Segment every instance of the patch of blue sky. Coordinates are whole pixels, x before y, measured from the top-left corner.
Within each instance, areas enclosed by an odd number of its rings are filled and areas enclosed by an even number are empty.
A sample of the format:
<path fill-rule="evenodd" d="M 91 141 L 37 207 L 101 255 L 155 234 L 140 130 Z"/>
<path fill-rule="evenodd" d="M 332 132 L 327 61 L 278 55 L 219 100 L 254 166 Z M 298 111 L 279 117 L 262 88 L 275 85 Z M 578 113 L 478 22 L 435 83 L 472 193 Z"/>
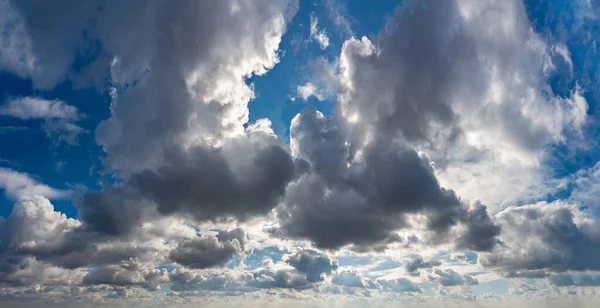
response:
<path fill-rule="evenodd" d="M 372 268 L 368 269 L 371 271 L 382 271 L 399 268 L 403 264 L 399 262 L 389 258 L 387 258 L 381 262 L 377 264 Z"/>
<path fill-rule="evenodd" d="M 105 156 L 102 148 L 95 143 L 94 132 L 96 127 L 99 122 L 109 117 L 110 96 L 108 91 L 98 91 L 99 87 L 93 83 L 67 78 L 61 81 L 50 91 L 34 89 L 31 81 L 6 73 L 0 73 L 0 104 L 5 104 L 8 98 L 30 96 L 39 97 L 50 100 L 59 100 L 76 107 L 83 116 L 76 124 L 86 130 L 78 136 L 77 144 L 71 145 L 48 138 L 43 128 L 44 119 L 23 120 L 7 117 L 0 117 L 0 127 L 26 127 L 17 132 L 0 134 L 0 159 L 1 166 L 32 175 L 41 182 L 51 187 L 66 190 L 73 190 L 75 185 L 82 185 L 91 189 L 99 189 L 98 182 L 98 171 L 102 170 L 101 157 Z M 80 72 L 91 67 L 99 54 L 94 47 L 80 55 L 76 58 L 71 68 L 71 72 Z M 77 210 L 70 198 L 66 200 L 52 200 L 55 208 L 70 217 L 77 217 Z M 0 198 L 0 215 L 5 217 L 9 215 L 15 201 L 8 199 L 3 194 Z"/>
<path fill-rule="evenodd" d="M 548 81 L 554 93 L 562 97 L 569 97 L 579 86 L 589 106 L 588 115 L 589 119 L 587 124 L 584 128 L 584 141 L 587 147 L 583 148 L 567 143 L 555 145 L 551 150 L 552 156 L 549 161 L 555 169 L 557 177 L 568 175 L 582 168 L 590 167 L 600 160 L 600 154 L 597 150 L 596 140 L 600 132 L 598 124 L 598 103 L 600 99 L 600 89 L 594 81 L 600 77 L 599 64 L 598 60 L 600 55 L 594 38 L 600 33 L 600 16 L 596 16 L 598 12 L 598 8 L 586 0 L 560 0 L 554 1 L 526 0 L 525 5 L 527 14 L 534 31 L 540 35 L 553 48 L 566 48 L 561 51 L 556 49 L 553 61 L 558 68 L 550 77 Z M 568 51 L 569 60 L 563 60 L 561 52 Z"/>
<path fill-rule="evenodd" d="M 481 296 L 487 294 L 492 294 L 500 296 L 507 294 L 510 287 L 510 282 L 505 279 L 494 280 L 485 282 L 481 282 L 478 284 L 471 287 L 473 291 L 476 296 Z"/>
<path fill-rule="evenodd" d="M 280 250 L 279 248 L 272 246 L 268 247 L 261 249 L 255 249 L 251 255 L 247 256 L 244 260 L 244 264 L 247 269 L 252 270 L 262 267 L 265 260 L 271 259 L 275 263 L 281 261 L 284 255 L 291 253 L 287 250 Z"/>
<path fill-rule="evenodd" d="M 392 17 L 396 7 L 402 2 L 397 0 L 373 1 L 369 2 L 356 0 L 345 2 L 333 0 L 319 0 L 317 1 L 300 1 L 299 9 L 282 40 L 281 45 L 280 62 L 271 70 L 262 76 L 252 76 L 247 82 L 254 84 L 256 98 L 249 105 L 251 122 L 261 118 L 267 118 L 271 120 L 273 129 L 277 135 L 287 140 L 289 139 L 289 127 L 292 119 L 308 105 L 313 105 L 321 112 L 326 115 L 332 114 L 336 102 L 335 97 L 325 96 L 320 99 L 314 96 L 309 97 L 305 100 L 298 96 L 297 88 L 311 81 L 313 72 L 311 66 L 314 61 L 323 58 L 332 63 L 337 59 L 344 42 L 352 36 L 359 37 L 366 36 L 374 39 L 379 32 L 383 29 L 388 19 Z M 329 40 L 329 46 L 324 49 L 310 36 L 311 15 L 317 17 L 319 30 L 324 30 Z"/>
<path fill-rule="evenodd" d="M 336 257 L 337 260 L 340 267 L 347 266 L 361 266 L 368 265 L 373 263 L 374 259 L 372 256 L 354 255 L 341 255 Z"/>

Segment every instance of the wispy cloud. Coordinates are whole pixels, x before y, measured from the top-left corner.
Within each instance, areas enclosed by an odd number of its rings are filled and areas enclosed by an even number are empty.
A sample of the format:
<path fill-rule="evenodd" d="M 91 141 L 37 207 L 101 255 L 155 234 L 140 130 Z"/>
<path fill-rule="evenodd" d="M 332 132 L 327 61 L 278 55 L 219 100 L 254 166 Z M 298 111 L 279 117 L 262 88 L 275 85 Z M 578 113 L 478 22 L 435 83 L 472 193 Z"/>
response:
<path fill-rule="evenodd" d="M 25 197 L 42 196 L 51 199 L 60 199 L 68 197 L 70 193 L 69 191 L 56 189 L 42 183 L 27 173 L 23 173 L 10 169 L 4 168 L 0 168 L 0 188 L 4 190 L 5 195 L 10 199 L 15 200 Z"/>
<path fill-rule="evenodd" d="M 8 116 L 18 118 L 23 120 L 34 119 L 54 119 L 77 120 L 81 118 L 81 116 L 76 107 L 67 104 L 60 100 L 48 100 L 37 97 L 23 97 L 19 98 L 12 98 L 4 105 L 0 107 L 0 115 Z"/>

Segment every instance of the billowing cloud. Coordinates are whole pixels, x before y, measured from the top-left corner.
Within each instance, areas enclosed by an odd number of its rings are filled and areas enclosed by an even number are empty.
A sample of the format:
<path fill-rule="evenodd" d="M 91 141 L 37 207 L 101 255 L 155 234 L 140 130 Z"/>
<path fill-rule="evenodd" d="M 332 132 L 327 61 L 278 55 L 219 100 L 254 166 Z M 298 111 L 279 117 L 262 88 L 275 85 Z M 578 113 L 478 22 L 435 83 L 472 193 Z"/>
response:
<path fill-rule="evenodd" d="M 348 141 L 362 136 L 353 136 L 350 131 L 353 126 L 344 119 L 324 116 L 314 109 L 308 108 L 292 120 L 290 147 L 294 156 L 310 163 L 310 170 L 290 184 L 278 214 L 282 224 L 274 233 L 297 238 L 309 238 L 320 248 L 337 248 L 347 245 L 366 247 L 400 241 L 394 231 L 411 225 L 409 214 L 424 214 L 426 228 L 433 233 L 432 241 L 443 241 L 453 227 L 461 224 L 461 230 L 456 230 L 459 246 L 476 250 L 490 249 L 495 243 L 494 237 L 499 233 L 498 227 L 493 224 L 482 205 L 477 204 L 470 209 L 460 201 L 453 191 L 440 187 L 430 165 L 407 145 L 391 143 L 384 138 L 371 140 L 359 139 L 355 144 Z"/>
<path fill-rule="evenodd" d="M 466 285 L 474 285 L 479 284 L 477 280 L 468 275 L 462 275 L 451 269 L 442 270 L 444 269 L 435 268 L 432 273 L 428 275 L 429 280 L 438 283 L 444 287 Z"/>
<path fill-rule="evenodd" d="M 338 269 L 338 263 L 336 260 L 332 260 L 327 256 L 314 250 L 304 250 L 295 253 L 287 258 L 286 262 L 300 272 L 305 273 L 308 281 L 311 282 L 324 281 L 324 275 L 329 275 Z"/>
<path fill-rule="evenodd" d="M 246 233 L 241 229 L 236 229 L 229 231 L 220 231 L 216 236 L 200 237 L 189 240 L 185 240 L 178 245 L 178 247 L 170 252 L 170 259 L 180 264 L 190 268 L 200 269 L 218 266 L 223 266 L 235 256 L 239 256 L 244 252 L 244 248 L 246 241 Z"/>
<path fill-rule="evenodd" d="M 600 259 L 593 257 L 600 252 L 600 225 L 587 213 L 579 210 L 576 206 L 557 201 L 552 203 L 541 202 L 536 204 L 507 208 L 495 217 L 502 227 L 503 231 L 500 237 L 502 244 L 497 246 L 492 252 L 480 254 L 479 263 L 484 267 L 496 269 L 515 275 L 526 275 L 530 273 L 544 276 L 546 272 L 554 272 L 596 270 L 600 269 Z"/>
<path fill-rule="evenodd" d="M 336 1 L 325 0 L 329 16 L 310 14 L 310 39 L 323 50 L 341 45 L 338 56 L 308 60 L 315 78 L 294 84 L 297 97 L 337 102 L 328 116 L 309 106 L 292 119 L 289 139 L 276 135 L 269 120 L 251 117 L 249 105 L 255 97 L 253 78 L 267 73 L 286 55 L 279 45 L 300 4 L 295 0 L 155 1 L 102 2 L 32 1 L 0 0 L 0 70 L 31 80 L 33 95 L 49 96 L 56 84 L 93 85 L 111 104 L 92 137 L 104 151 L 101 189 L 75 196 L 76 218 L 58 212 L 48 199 L 65 198 L 69 193 L 43 184 L 29 175 L 0 167 L 0 185 L 8 199 L 17 201 L 9 217 L 0 219 L 0 299 L 93 299 L 111 305 L 123 297 L 148 302 L 168 299 L 180 304 L 228 295 L 262 299 L 272 296 L 321 300 L 324 293 L 336 299 L 379 297 L 393 302 L 441 297 L 464 300 L 494 298 L 498 295 L 475 295 L 492 284 L 507 285 L 506 279 L 539 279 L 535 288 L 518 285 L 506 291 L 507 296 L 526 296 L 530 293 L 579 294 L 599 285 L 600 234 L 596 213 L 586 206 L 595 206 L 597 166 L 558 180 L 549 175 L 549 152 L 557 143 L 569 147 L 570 138 L 580 141 L 590 120 L 587 89 L 573 80 L 570 89 L 555 94 L 549 80 L 561 60 L 574 75 L 579 61 L 576 49 L 546 40 L 532 30 L 525 5 L 519 0 L 402 1 L 378 35 L 334 41 L 340 37 L 323 29 L 323 20 L 351 35 L 350 17 Z M 11 121 L 43 119 L 47 135 L 71 143 L 85 130 L 74 123 L 84 118 L 78 109 L 63 101 L 28 96 L 8 99 L 0 108 L 0 114 Z M 556 186 L 573 188 L 567 201 L 532 203 L 552 197 Z"/>
<path fill-rule="evenodd" d="M 380 286 L 370 279 L 362 276 L 359 272 L 346 270 L 345 271 L 341 271 L 335 274 L 332 278 L 332 283 L 338 285 L 347 287 L 366 288 L 379 288 Z"/>
<path fill-rule="evenodd" d="M 433 260 L 425 261 L 422 256 L 417 255 L 412 257 L 404 264 L 404 265 L 406 272 L 412 275 L 418 275 L 420 274 L 419 269 L 436 267 L 441 265 L 441 262 L 437 260 Z"/>

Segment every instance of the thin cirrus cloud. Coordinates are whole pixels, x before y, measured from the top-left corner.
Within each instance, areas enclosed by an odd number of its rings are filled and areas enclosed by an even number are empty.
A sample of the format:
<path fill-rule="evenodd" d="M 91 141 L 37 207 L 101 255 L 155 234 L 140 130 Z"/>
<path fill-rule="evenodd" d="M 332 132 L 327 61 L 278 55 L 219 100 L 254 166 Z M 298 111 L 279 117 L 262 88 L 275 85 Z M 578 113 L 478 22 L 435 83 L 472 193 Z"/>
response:
<path fill-rule="evenodd" d="M 306 11 L 304 2 L 290 0 L 77 2 L 62 6 L 43 1 L 1 1 L 0 24 L 8 31 L 0 55 L 9 55 L 0 67 L 18 77 L 31 79 L 34 88 L 51 92 L 61 80 L 75 78 L 80 85 L 89 82 L 106 101 L 106 112 L 88 138 L 101 149 L 100 187 L 74 197 L 77 217 L 66 217 L 49 201 L 71 195 L 38 182 L 33 176 L 0 168 L 0 186 L 12 203 L 12 213 L 0 222 L 0 301 L 32 303 L 97 302 L 120 306 L 143 300 L 145 305 L 200 305 L 236 296 L 258 306 L 264 299 L 318 304 L 347 303 L 368 299 L 376 306 L 390 300 L 405 303 L 480 300 L 484 306 L 508 300 L 554 299 L 565 294 L 584 301 L 598 298 L 587 289 L 598 285 L 600 229 L 594 207 L 596 167 L 587 167 L 568 175 L 552 173 L 554 150 L 562 145 L 583 149 L 593 103 L 584 84 L 571 79 L 569 89 L 555 89 L 549 80 L 561 71 L 557 61 L 565 62 L 571 78 L 577 77 L 576 52 L 533 29 L 527 6 L 521 1 L 401 1 L 377 35 L 362 36 L 341 0 L 319 2 Z M 253 104 L 266 91 L 287 91 L 270 88 L 255 89 L 252 78 L 269 78 L 278 65 L 289 68 L 286 34 L 304 31 L 298 20 L 310 21 L 309 39 L 320 46 L 302 56 L 301 65 L 309 63 L 308 81 L 289 73 L 291 96 L 334 102 L 329 114 L 310 105 L 283 116 L 291 118 L 286 136 L 275 133 L 268 118 L 256 119 Z M 8 99 L 0 108 L 0 115 L 21 120 L 44 119 L 47 132 L 79 132 L 80 110 L 60 100 L 46 100 L 32 95 Z M 28 57 L 15 58 L 15 46 L 22 46 Z M 339 42 L 332 29 L 343 31 L 350 36 Z M 82 54 L 95 56 L 88 64 L 80 64 Z"/>

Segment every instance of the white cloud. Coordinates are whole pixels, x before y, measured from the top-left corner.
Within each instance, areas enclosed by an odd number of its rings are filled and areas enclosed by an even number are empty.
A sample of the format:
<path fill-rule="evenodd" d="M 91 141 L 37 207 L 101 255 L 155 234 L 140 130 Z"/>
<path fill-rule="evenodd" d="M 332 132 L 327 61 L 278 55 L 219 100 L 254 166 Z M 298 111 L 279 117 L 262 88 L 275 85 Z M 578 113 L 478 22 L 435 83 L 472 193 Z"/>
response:
<path fill-rule="evenodd" d="M 303 85 L 297 87 L 297 94 L 305 100 L 307 100 L 309 97 L 313 96 L 319 100 L 319 101 L 323 101 L 325 98 L 324 94 L 320 93 L 320 90 L 311 82 L 307 82 Z"/>
<path fill-rule="evenodd" d="M 67 104 L 60 100 L 48 100 L 38 97 L 20 97 L 18 98 L 10 98 L 4 105 L 0 106 L 0 115 L 17 118 L 23 120 L 42 119 L 46 122 L 43 127 L 48 137 L 59 142 L 65 142 L 72 145 L 77 143 L 78 136 L 87 131 L 73 122 L 83 118 L 76 107 Z"/>
<path fill-rule="evenodd" d="M 24 22 L 18 12 L 11 7 L 8 0 L 0 0 L 0 71 L 5 70 L 17 74 L 18 76 L 25 77 L 32 73 L 35 67 L 35 58 L 32 53 L 32 44 L 31 39 L 25 28 Z"/>
<path fill-rule="evenodd" d="M 11 199 L 16 200 L 25 197 L 32 197 L 38 195 L 53 199 L 67 198 L 70 193 L 69 191 L 59 190 L 48 186 L 41 183 L 27 174 L 4 168 L 0 168 L 0 188 L 4 189 L 6 196 Z"/>
<path fill-rule="evenodd" d="M 10 98 L 4 105 L 0 106 L 0 115 L 9 116 L 25 120 L 30 119 L 54 119 L 77 120 L 81 117 L 76 107 L 67 104 L 59 100 L 48 100 L 37 97 L 23 97 L 19 98 Z"/>
<path fill-rule="evenodd" d="M 318 43 L 321 49 L 324 50 L 329 46 L 329 38 L 324 28 L 319 30 L 318 25 L 318 20 L 317 16 L 313 13 L 311 13 L 310 18 L 310 38 L 316 40 Z"/>

